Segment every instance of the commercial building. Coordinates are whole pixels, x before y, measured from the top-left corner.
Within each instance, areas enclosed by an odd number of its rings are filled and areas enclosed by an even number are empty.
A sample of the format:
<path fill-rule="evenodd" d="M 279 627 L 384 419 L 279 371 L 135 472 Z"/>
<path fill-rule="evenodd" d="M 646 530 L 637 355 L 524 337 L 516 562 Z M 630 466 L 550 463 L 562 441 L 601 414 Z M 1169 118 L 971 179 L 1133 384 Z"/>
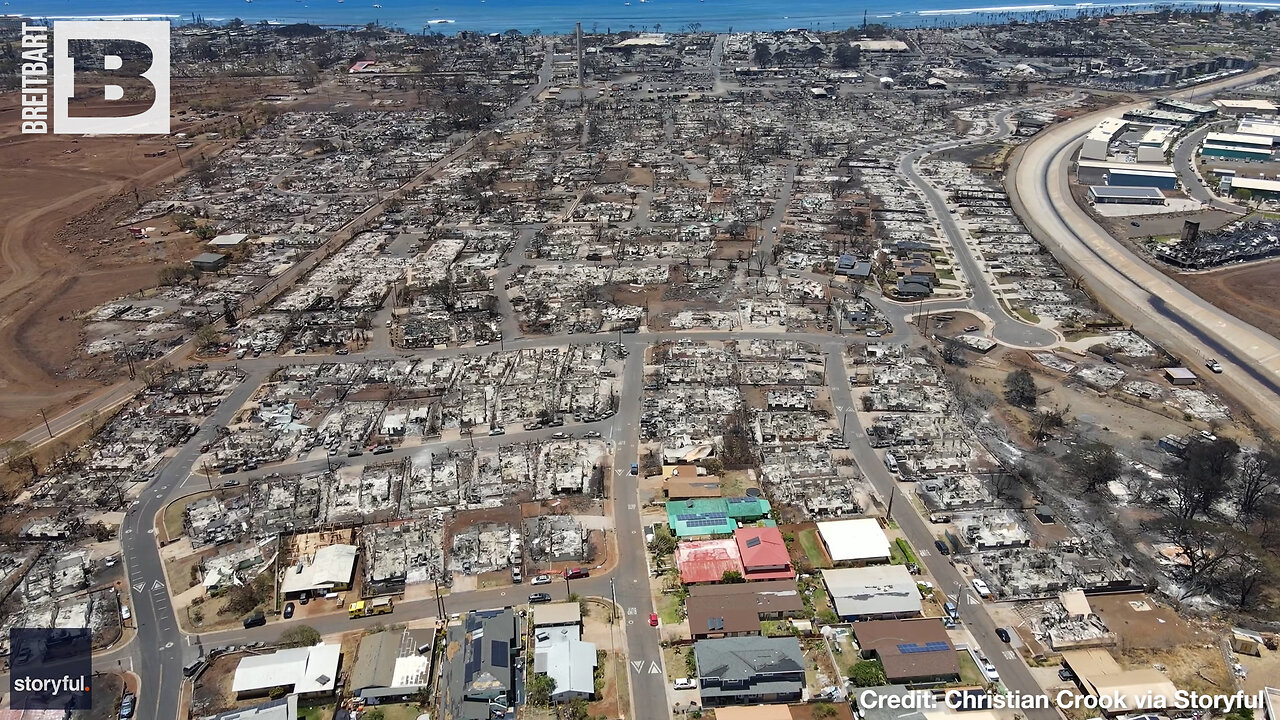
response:
<path fill-rule="evenodd" d="M 1104 160 L 1108 157 L 1110 144 L 1114 138 L 1126 129 L 1128 125 L 1124 120 L 1113 118 L 1107 118 L 1102 120 L 1087 134 L 1080 151 L 1080 159 Z"/>
<path fill-rule="evenodd" d="M 1156 106 L 1159 110 L 1193 115 L 1200 119 L 1210 117 L 1217 114 L 1218 110 L 1217 106 L 1196 103 L 1176 98 L 1157 99 Z"/>
<path fill-rule="evenodd" d="M 705 707 L 797 702 L 802 699 L 805 682 L 805 660 L 798 639 L 794 637 L 771 638 L 749 636 L 700 640 L 693 644 L 702 702 Z"/>
<path fill-rule="evenodd" d="M 354 578 L 359 548 L 355 545 L 335 544 L 322 547 L 316 551 L 310 563 L 301 561 L 286 569 L 281 584 L 281 592 L 286 600 L 298 599 L 305 596 L 313 597 L 349 589 Z"/>
<path fill-rule="evenodd" d="M 1197 379 L 1194 373 L 1190 370 L 1184 367 L 1173 367 L 1164 369 L 1164 375 L 1168 382 L 1174 385 L 1190 385 L 1195 383 Z"/>
<path fill-rule="evenodd" d="M 696 640 L 709 638 L 761 634 L 760 621 L 799 616 L 804 610 L 804 602 L 794 580 L 773 580 L 748 583 L 702 585 L 690 587 L 686 607 L 691 636 Z"/>
<path fill-rule="evenodd" d="M 1230 189 L 1233 193 L 1239 190 L 1248 190 L 1253 198 L 1274 200 L 1280 198 L 1280 181 L 1254 178 L 1248 178 L 1232 177 L 1230 181 Z"/>
<path fill-rule="evenodd" d="M 1268 100 L 1262 99 L 1222 99 L 1213 101 L 1213 105 L 1217 107 L 1221 112 L 1239 115 L 1244 114 L 1275 115 L 1280 107 Z"/>
<path fill-rule="evenodd" d="M 1156 109 L 1137 109 L 1126 112 L 1122 119 L 1137 123 L 1150 124 L 1168 124 L 1186 126 L 1196 122 L 1199 118 L 1196 114 L 1180 112 L 1174 112 Z"/>
<path fill-rule="evenodd" d="M 777 527 L 749 527 L 736 530 L 734 536 L 743 569 L 744 577 L 748 580 L 769 580 L 794 578 L 796 574 L 791 562 L 790 554 L 780 531 Z"/>
<path fill-rule="evenodd" d="M 853 519 L 821 522 L 817 523 L 819 536 L 830 559 L 837 565 L 863 565 L 889 562 L 890 548 L 889 541 L 876 518 L 860 518 Z"/>
<path fill-rule="evenodd" d="M 291 648 L 261 655 L 250 655 L 241 659 L 234 672 L 232 683 L 232 689 L 237 698 L 265 696 L 278 687 L 303 698 L 315 698 L 333 695 L 336 690 L 341 658 L 341 646 L 320 644 L 313 647 Z"/>
<path fill-rule="evenodd" d="M 1202 156 L 1261 161 L 1269 159 L 1272 153 L 1272 139 L 1266 136 L 1242 133 L 1208 133 L 1200 150 Z"/>
<path fill-rule="evenodd" d="M 957 652 L 941 620 L 933 618 L 910 620 L 885 620 L 854 623 L 852 630 L 864 657 L 878 659 L 884 668 L 887 680 L 891 683 L 907 683 L 922 684 L 951 682 L 959 679 L 959 665 Z"/>
<path fill-rule="evenodd" d="M 822 577 L 835 611 L 844 621 L 855 621 L 871 619 L 894 619 L 918 617 L 923 613 L 921 595 L 915 579 L 903 565 L 881 565 L 862 567 L 822 570 Z"/>
<path fill-rule="evenodd" d="M 1256 136 L 1270 139 L 1273 146 L 1280 145 L 1280 123 L 1269 121 L 1246 119 L 1240 121 L 1237 127 L 1237 134 Z"/>
<path fill-rule="evenodd" d="M 1158 188 L 1144 187 L 1130 187 L 1122 186 L 1112 187 L 1110 186 L 1089 186 L 1089 198 L 1092 203 L 1117 204 L 1163 205 L 1167 202 L 1164 195 Z"/>
<path fill-rule="evenodd" d="M 1178 131 L 1176 127 L 1165 125 L 1156 125 L 1146 131 L 1140 139 L 1136 152 L 1136 160 L 1141 163 L 1165 163 L 1167 157 Z"/>
<path fill-rule="evenodd" d="M 229 248 L 238 246 L 248 239 L 248 234 L 243 233 L 220 234 L 209 241 L 208 245 L 217 248 Z"/>
<path fill-rule="evenodd" d="M 1144 187 L 1172 190 L 1177 188 L 1177 175 L 1158 169 L 1149 169 L 1136 165 L 1130 168 L 1113 168 L 1106 173 L 1105 184 L 1109 186 Z"/>

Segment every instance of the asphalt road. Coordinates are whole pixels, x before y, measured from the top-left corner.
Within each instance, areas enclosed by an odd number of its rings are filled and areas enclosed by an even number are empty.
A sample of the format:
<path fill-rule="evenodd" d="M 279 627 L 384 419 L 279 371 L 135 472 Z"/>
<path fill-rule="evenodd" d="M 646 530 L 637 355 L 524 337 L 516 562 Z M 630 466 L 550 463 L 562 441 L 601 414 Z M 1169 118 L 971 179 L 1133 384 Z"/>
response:
<path fill-rule="evenodd" d="M 1224 367 L 1225 372 L 1212 378 L 1251 411 L 1256 421 L 1280 430 L 1280 341 L 1207 302 L 1156 269 L 1111 236 L 1074 202 L 1067 183 L 1071 156 L 1083 137 L 1102 117 L 1115 116 L 1141 102 L 1081 116 L 1043 131 L 1016 156 L 1008 176 L 1011 201 L 1034 235 L 1064 264 L 1083 276 L 1095 296 L 1110 311 L 1182 358 L 1186 365 L 1205 375 L 1204 362 L 1215 357 Z M 1211 85 L 1218 90 L 1254 82 L 1275 71 L 1268 68 Z"/>
<path fill-rule="evenodd" d="M 839 351 L 839 346 L 827 346 L 827 372 L 832 400 L 839 414 L 847 410 L 844 438 L 860 471 L 867 477 L 877 492 L 892 508 L 891 517 L 915 549 L 918 557 L 932 577 L 936 587 L 943 591 L 956 603 L 960 617 L 979 646 L 980 650 L 997 668 L 1002 684 L 1012 692 L 1025 695 L 1040 694 L 1042 690 L 1018 654 L 1012 659 L 1002 654 L 1006 647 L 995 634 L 996 627 L 982 604 L 968 588 L 970 581 L 958 572 L 950 557 L 942 556 L 934 550 L 935 537 L 928 524 L 908 500 L 909 487 L 900 490 L 898 481 L 888 472 L 881 459 L 867 441 L 866 434 L 858 419 L 848 380 Z M 1027 720 L 1062 720 L 1055 709 L 1023 710 Z"/>
<path fill-rule="evenodd" d="M 1195 199 L 1207 204 L 1213 208 L 1235 213 L 1244 214 L 1246 209 L 1220 199 L 1205 186 L 1195 169 L 1196 152 L 1205 136 L 1210 132 L 1220 130 L 1217 123 L 1210 123 L 1187 134 L 1175 147 L 1173 155 L 1173 164 L 1186 191 Z"/>
<path fill-rule="evenodd" d="M 996 296 L 991 287 L 994 278 L 984 271 L 951 212 L 944 195 L 918 173 L 919 163 L 925 157 L 942 150 L 1001 139 L 1011 134 L 1013 129 L 1008 122 L 1008 117 L 1021 108 L 1002 111 L 995 118 L 1000 129 L 996 133 L 977 139 L 952 140 L 928 145 L 905 155 L 899 163 L 898 171 L 920 190 L 927 200 L 934 216 L 940 224 L 962 268 L 972 296 L 963 306 L 985 313 L 994 323 L 991 334 L 995 340 L 1022 347 L 1047 347 L 1056 343 L 1059 338 L 1051 331 L 1028 323 L 1010 314 Z"/>

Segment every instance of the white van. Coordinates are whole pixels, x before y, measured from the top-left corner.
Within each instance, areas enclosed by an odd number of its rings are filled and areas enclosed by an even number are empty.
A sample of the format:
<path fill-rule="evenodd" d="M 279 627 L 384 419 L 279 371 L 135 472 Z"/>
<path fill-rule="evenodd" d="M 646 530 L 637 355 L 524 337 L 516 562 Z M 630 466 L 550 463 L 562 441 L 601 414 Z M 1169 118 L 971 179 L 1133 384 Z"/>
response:
<path fill-rule="evenodd" d="M 896 458 L 890 453 L 885 455 L 884 462 L 886 469 L 891 473 L 895 474 L 899 473 L 899 466 Z"/>

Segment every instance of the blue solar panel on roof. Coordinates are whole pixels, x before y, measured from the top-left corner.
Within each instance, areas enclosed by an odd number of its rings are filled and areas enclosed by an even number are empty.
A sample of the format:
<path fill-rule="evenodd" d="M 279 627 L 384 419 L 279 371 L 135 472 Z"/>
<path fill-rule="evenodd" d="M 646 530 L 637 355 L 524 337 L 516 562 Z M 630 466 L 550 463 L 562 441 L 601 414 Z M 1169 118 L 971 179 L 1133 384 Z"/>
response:
<path fill-rule="evenodd" d="M 760 545 L 762 541 L 760 537 L 756 536 L 747 539 L 746 543 L 745 543 L 747 547 L 755 547 Z"/>
<path fill-rule="evenodd" d="M 491 640 L 491 652 L 492 656 L 491 660 L 492 666 L 504 668 L 508 666 L 509 644 L 506 640 Z"/>
<path fill-rule="evenodd" d="M 897 649 L 902 654 L 908 654 L 945 651 L 949 649 L 947 642 L 932 641 L 922 645 L 914 643 L 898 644 Z"/>

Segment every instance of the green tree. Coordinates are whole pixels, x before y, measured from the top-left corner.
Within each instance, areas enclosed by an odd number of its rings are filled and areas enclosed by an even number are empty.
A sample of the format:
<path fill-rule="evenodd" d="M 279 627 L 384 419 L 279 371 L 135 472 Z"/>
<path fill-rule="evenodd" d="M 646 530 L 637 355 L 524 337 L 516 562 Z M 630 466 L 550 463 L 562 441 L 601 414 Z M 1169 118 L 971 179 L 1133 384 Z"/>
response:
<path fill-rule="evenodd" d="M 210 225 L 202 225 L 194 229 L 194 232 L 198 238 L 205 241 L 213 239 L 218 233 L 218 229 Z"/>
<path fill-rule="evenodd" d="M 545 706 L 550 705 L 552 693 L 554 692 L 556 685 L 554 678 L 544 674 L 537 674 L 528 682 L 527 692 L 528 701 L 531 705 L 538 706 Z"/>
<path fill-rule="evenodd" d="M 886 684 L 887 680 L 881 663 L 876 660 L 861 660 L 849 668 L 849 680 L 857 687 L 874 687 Z"/>
<path fill-rule="evenodd" d="M 773 62 L 773 53 L 768 44 L 764 43 L 757 43 L 753 49 L 753 61 L 756 66 L 761 67 L 767 67 Z"/>
<path fill-rule="evenodd" d="M 383 710 L 377 707 L 370 709 L 361 714 L 361 720 L 385 720 L 385 714 Z"/>
<path fill-rule="evenodd" d="M 860 64 L 860 58 L 861 50 L 859 46 L 846 42 L 841 42 L 835 49 L 833 53 L 833 58 L 838 68 L 845 69 L 857 68 Z"/>
<path fill-rule="evenodd" d="M 194 230 L 197 226 L 195 219 L 190 215 L 183 213 L 174 214 L 172 218 L 176 226 L 179 230 L 184 232 Z"/>
<path fill-rule="evenodd" d="M 197 332 L 195 338 L 199 347 L 204 348 L 215 344 L 220 339 L 220 334 L 214 326 L 210 325 L 203 325 Z"/>
<path fill-rule="evenodd" d="M 1005 381 L 1005 400 L 1014 406 L 1026 408 L 1034 406 L 1038 395 L 1038 389 L 1030 373 L 1025 369 L 1019 369 L 1007 374 Z"/>
<path fill-rule="evenodd" d="M 320 642 L 321 638 L 319 631 L 312 627 L 307 625 L 299 625 L 299 626 L 291 628 L 282 633 L 278 641 L 279 644 L 285 647 L 311 647 Z"/>
<path fill-rule="evenodd" d="M 722 575 L 721 582 L 727 584 L 744 583 L 745 579 L 740 571 L 732 570 L 725 570 Z"/>

